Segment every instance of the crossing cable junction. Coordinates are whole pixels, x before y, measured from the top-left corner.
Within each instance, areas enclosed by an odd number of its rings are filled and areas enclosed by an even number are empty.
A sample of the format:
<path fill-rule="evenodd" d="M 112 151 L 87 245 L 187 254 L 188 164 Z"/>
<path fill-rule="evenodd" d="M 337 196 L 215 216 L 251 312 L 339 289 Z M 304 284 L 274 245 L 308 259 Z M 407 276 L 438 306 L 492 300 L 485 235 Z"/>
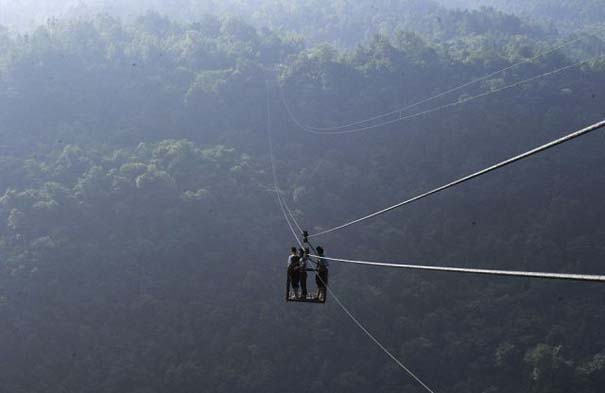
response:
<path fill-rule="evenodd" d="M 301 228 L 294 215 L 281 196 L 281 191 L 278 186 L 271 134 L 270 91 L 267 81 L 267 112 L 269 147 L 274 185 L 281 211 L 295 239 L 301 247 L 305 245 L 310 245 L 309 239 L 332 233 L 383 214 L 458 185 L 549 149 L 605 127 L 605 120 L 599 122 L 496 164 L 394 205 L 332 228 L 310 235 Z M 317 260 L 321 258 L 335 262 L 382 267 L 475 274 L 552 279 L 580 281 L 605 282 L 605 276 L 601 275 L 532 272 L 450 267 L 391 263 L 357 260 L 310 255 Z M 320 278 L 324 285 L 337 304 L 358 327 L 389 357 L 429 393 L 435 393 L 396 357 L 378 340 L 365 327 L 348 309 L 329 286 Z M 532 80 L 586 63 L 587 60 L 529 79 Z M 304 241 L 300 240 L 290 220 L 292 220 L 303 237 Z M 500 90 L 495 90 L 474 97 L 484 96 Z M 528 82 L 525 80 L 510 86 L 515 86 Z M 459 102 L 442 106 L 447 107 L 459 104 Z M 430 112 L 441 108 L 439 107 L 425 112 Z M 365 127 L 365 129 L 378 127 L 377 126 Z M 503 89 L 511 87 L 506 85 Z M 400 117 L 397 121 L 404 119 Z"/>
<path fill-rule="evenodd" d="M 322 278 L 318 276 L 326 288 L 329 293 L 343 311 L 370 339 L 374 344 L 378 347 L 400 368 L 416 381 L 423 389 L 430 393 L 436 393 L 425 383 L 400 360 L 379 341 L 351 312 L 344 304 L 328 284 L 324 282 Z M 290 220 L 292 219 L 295 226 L 300 227 L 294 216 L 281 196 L 281 191 L 278 186 L 275 161 L 273 149 L 271 120 L 270 95 L 269 83 L 267 81 L 267 132 L 274 187 L 282 214 L 290 229 L 294 238 L 299 245 L 303 248 L 303 243 L 297 235 Z"/>

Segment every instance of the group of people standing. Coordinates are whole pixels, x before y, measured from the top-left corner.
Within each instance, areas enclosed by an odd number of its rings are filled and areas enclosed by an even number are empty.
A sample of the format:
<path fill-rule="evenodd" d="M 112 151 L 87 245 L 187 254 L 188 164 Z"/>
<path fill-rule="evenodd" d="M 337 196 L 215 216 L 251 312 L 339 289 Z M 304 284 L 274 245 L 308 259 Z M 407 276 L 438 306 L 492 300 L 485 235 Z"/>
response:
<path fill-rule="evenodd" d="M 321 302 L 325 301 L 326 295 L 326 289 L 328 281 L 328 274 L 329 262 L 324 257 L 324 251 L 322 247 L 318 247 L 315 249 L 318 257 L 317 260 L 312 260 L 309 254 L 309 248 L 299 249 L 292 247 L 291 252 L 288 258 L 288 299 L 317 300 Z M 307 289 L 307 282 L 308 272 L 316 272 L 315 279 L 317 290 L 316 295 L 309 296 Z"/>

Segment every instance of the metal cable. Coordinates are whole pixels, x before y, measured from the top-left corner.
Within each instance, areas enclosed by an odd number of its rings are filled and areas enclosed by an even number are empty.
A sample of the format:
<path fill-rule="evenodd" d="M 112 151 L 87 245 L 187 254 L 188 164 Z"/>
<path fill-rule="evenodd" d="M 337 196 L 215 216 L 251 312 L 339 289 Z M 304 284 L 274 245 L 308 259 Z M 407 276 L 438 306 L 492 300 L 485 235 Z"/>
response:
<path fill-rule="evenodd" d="M 283 202 L 279 192 L 279 190 L 276 191 L 279 204 L 282 212 L 287 223 L 289 228 L 297 242 L 300 247 L 303 248 L 304 246 L 303 244 L 289 220 L 285 210 Z"/>
<path fill-rule="evenodd" d="M 426 390 L 431 393 L 435 392 L 430 388 L 414 373 L 408 368 L 395 356 L 357 319 L 342 302 L 330 287 L 330 286 L 326 284 L 319 274 L 317 276 L 329 293 L 339 306 L 345 313 L 379 348 L 403 370 L 409 375 Z M 313 257 L 329 259 L 331 258 L 319 257 L 315 256 Z"/>
<path fill-rule="evenodd" d="M 267 97 L 267 102 L 266 106 L 267 110 L 267 123 L 268 135 L 270 158 L 271 162 L 274 186 L 276 192 L 278 196 L 278 200 L 280 204 L 282 211 L 287 211 L 287 213 L 290 217 L 299 231 L 301 235 L 303 231 L 287 203 L 281 196 L 281 190 L 279 187 L 277 178 L 275 161 L 273 149 L 272 136 L 272 125 L 270 100 L 271 100 L 269 83 L 270 82 L 266 81 Z M 288 219 L 288 224 L 291 228 L 291 222 Z"/>
<path fill-rule="evenodd" d="M 317 135 L 342 135 L 356 133 L 365 131 L 419 117 L 435 112 L 460 105 L 494 94 L 535 81 L 536 80 L 551 76 L 596 60 L 605 57 L 605 55 L 601 55 L 569 65 L 517 82 L 498 88 L 473 96 L 464 98 L 454 102 L 442 105 L 423 111 L 389 120 L 384 121 L 373 125 L 345 130 L 325 131 L 319 131 L 309 128 L 296 119 L 292 117 L 292 111 L 286 105 L 286 111 L 298 127 L 309 133 Z"/>
<path fill-rule="evenodd" d="M 312 254 L 312 257 L 319 258 L 323 258 L 331 261 L 345 263 L 374 266 L 406 269 L 464 273 L 472 274 L 491 275 L 522 277 L 550 279 L 582 281 L 605 282 L 605 275 L 568 274 L 564 273 L 550 273 L 538 272 L 516 271 L 496 270 L 467 268 L 445 267 L 439 266 L 417 265 L 364 261 L 337 258 L 321 257 Z"/>
<path fill-rule="evenodd" d="M 467 176 L 461 178 L 407 200 L 357 219 L 351 221 L 333 228 L 309 235 L 309 238 L 317 237 L 323 235 L 337 231 L 361 222 L 378 216 L 398 208 L 412 203 L 429 196 L 435 194 L 463 183 L 475 178 L 496 170 L 551 148 L 587 134 L 591 132 L 605 127 L 605 120 L 590 126 L 543 145 L 484 169 Z"/>
<path fill-rule="evenodd" d="M 322 278 L 317 275 L 326 288 L 327 290 L 341 308 L 366 335 L 402 369 L 408 374 L 430 393 L 435 393 L 396 357 L 375 337 L 366 329 L 363 325 L 348 309 L 340 300 L 331 288 L 324 282 Z M 274 183 L 279 204 L 283 215 L 291 231 L 293 236 L 302 249 L 304 247 L 303 244 L 297 235 L 288 217 L 286 210 L 285 204 L 282 200 L 277 182 L 276 170 L 273 152 L 273 146 L 271 134 L 270 98 L 269 87 L 267 81 L 267 115 L 269 147 Z"/>
<path fill-rule="evenodd" d="M 272 137 L 272 121 L 271 117 L 270 94 L 269 82 L 266 80 L 267 98 L 267 132 L 269 149 L 273 180 L 274 188 L 281 211 L 286 221 L 291 232 L 301 248 L 304 247 L 289 219 L 288 218 L 288 214 L 286 211 L 285 203 L 282 199 L 281 195 L 281 191 L 279 187 L 277 178 L 275 161 L 274 157 Z"/>
<path fill-rule="evenodd" d="M 329 127 L 315 127 L 306 125 L 297 120 L 290 109 L 282 88 L 282 94 L 281 94 L 284 105 L 293 121 L 300 127 L 308 131 L 330 131 L 341 130 L 384 118 L 393 115 L 397 114 L 401 115 L 403 112 L 416 107 L 420 105 L 437 99 L 452 93 L 486 80 L 523 64 L 529 63 L 549 54 L 555 52 L 579 41 L 585 37 L 579 37 L 568 41 L 560 45 L 540 53 L 530 58 L 526 59 L 463 84 L 437 94 L 397 109 L 365 119 L 337 126 Z M 372 129 L 386 124 L 381 123 L 376 125 L 371 126 Z M 600 32 L 604 28 L 597 28 L 594 33 Z"/>
<path fill-rule="evenodd" d="M 283 202 L 286 209 L 290 217 L 294 223 L 298 230 L 302 236 L 303 230 L 301 226 L 295 217 L 293 213 L 289 207 L 285 199 L 283 199 Z"/>

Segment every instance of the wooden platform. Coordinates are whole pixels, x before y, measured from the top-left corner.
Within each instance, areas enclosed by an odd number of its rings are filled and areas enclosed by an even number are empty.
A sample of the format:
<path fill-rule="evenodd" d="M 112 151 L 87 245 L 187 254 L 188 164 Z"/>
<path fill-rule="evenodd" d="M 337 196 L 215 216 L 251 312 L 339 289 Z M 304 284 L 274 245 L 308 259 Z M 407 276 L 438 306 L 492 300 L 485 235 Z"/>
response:
<path fill-rule="evenodd" d="M 317 297 L 317 292 L 313 291 L 312 293 L 308 293 L 305 298 L 295 298 L 293 290 L 290 285 L 290 275 L 286 274 L 287 277 L 286 282 L 286 287 L 285 298 L 286 302 L 310 303 L 321 304 L 326 303 L 327 293 L 323 295 L 325 296 L 323 300 L 319 300 Z"/>
<path fill-rule="evenodd" d="M 287 302 L 291 302 L 310 303 L 317 303 L 321 304 L 325 303 L 325 298 L 323 301 L 319 299 L 314 295 L 308 294 L 306 298 L 297 298 L 292 295 L 288 296 L 286 299 Z"/>

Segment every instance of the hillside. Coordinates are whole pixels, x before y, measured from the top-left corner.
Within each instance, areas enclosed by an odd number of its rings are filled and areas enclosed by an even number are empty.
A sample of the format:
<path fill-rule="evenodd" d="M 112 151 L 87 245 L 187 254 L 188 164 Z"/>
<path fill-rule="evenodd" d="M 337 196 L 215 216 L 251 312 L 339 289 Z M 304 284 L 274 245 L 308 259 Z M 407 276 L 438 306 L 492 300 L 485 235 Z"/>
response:
<path fill-rule="evenodd" d="M 579 1 L 559 0 L 534 0 L 530 1 L 514 0 L 441 0 L 438 2 L 447 7 L 469 8 L 472 9 L 483 7 L 493 7 L 505 12 L 546 23 L 564 31 L 580 31 L 586 29 L 587 26 L 602 26 L 605 9 L 605 2 L 602 0 L 583 0 Z"/>
<path fill-rule="evenodd" d="M 145 0 L 134 0 L 126 2 L 114 0 L 100 1 L 63 1 L 59 3 L 53 0 L 22 0 L 18 2 L 0 0 L 0 24 L 12 30 L 23 32 L 32 30 L 51 19 L 89 19 L 101 14 L 132 22 L 148 11 L 180 22 L 191 23 L 203 20 L 209 15 L 225 18 L 238 18 L 260 29 L 267 28 L 285 35 L 294 35 L 313 45 L 327 42 L 343 47 L 354 47 L 373 38 L 375 34 L 393 36 L 399 31 L 411 31 L 444 40 L 470 34 L 482 35 L 488 33 L 512 35 L 531 35 L 535 38 L 558 35 L 555 30 L 543 27 L 491 9 L 467 11 L 449 10 L 433 1 L 421 0 L 409 0 L 394 2 L 387 0 L 342 0 L 329 2 L 316 0 L 307 0 L 303 2 L 257 0 L 253 1 L 228 0 L 218 1 L 205 1 L 181 0 L 173 2 L 165 2 Z"/>
<path fill-rule="evenodd" d="M 269 111 L 279 184 L 296 218 L 313 233 L 384 207 L 603 119 L 605 68 L 600 37 L 586 36 L 562 50 L 535 57 L 570 38 L 496 10 L 444 11 L 440 28 L 423 32 L 395 28 L 377 36 L 368 22 L 345 18 L 346 26 L 367 25 L 362 35 L 346 35 L 354 45 L 316 44 L 323 33 L 304 41 L 292 20 L 270 30 L 233 17 L 206 17 L 190 22 L 149 13 L 126 22 L 109 15 L 50 21 L 24 34 L 0 33 L 0 323 L 0 392 L 284 392 L 420 392 L 421 388 L 372 343 L 330 298 L 325 306 L 286 304 L 283 300 L 287 252 L 294 242 L 275 199 L 268 144 Z M 605 384 L 604 285 L 374 269 L 333 263 L 329 285 L 348 307 L 393 353 L 438 392 L 543 393 L 570 392 L 601 393 Z M 601 131 L 389 215 L 319 239 L 330 256 L 466 267 L 601 274 L 605 257 L 603 147 L 605 136 Z M 507 71 L 418 107 L 424 111 L 557 70 L 527 83 L 418 117 L 351 135 L 312 135 L 299 128 L 286 109 L 301 123 L 323 128 L 353 122 L 404 106 L 508 67 Z M 562 70 L 580 59 L 593 60 Z"/>

